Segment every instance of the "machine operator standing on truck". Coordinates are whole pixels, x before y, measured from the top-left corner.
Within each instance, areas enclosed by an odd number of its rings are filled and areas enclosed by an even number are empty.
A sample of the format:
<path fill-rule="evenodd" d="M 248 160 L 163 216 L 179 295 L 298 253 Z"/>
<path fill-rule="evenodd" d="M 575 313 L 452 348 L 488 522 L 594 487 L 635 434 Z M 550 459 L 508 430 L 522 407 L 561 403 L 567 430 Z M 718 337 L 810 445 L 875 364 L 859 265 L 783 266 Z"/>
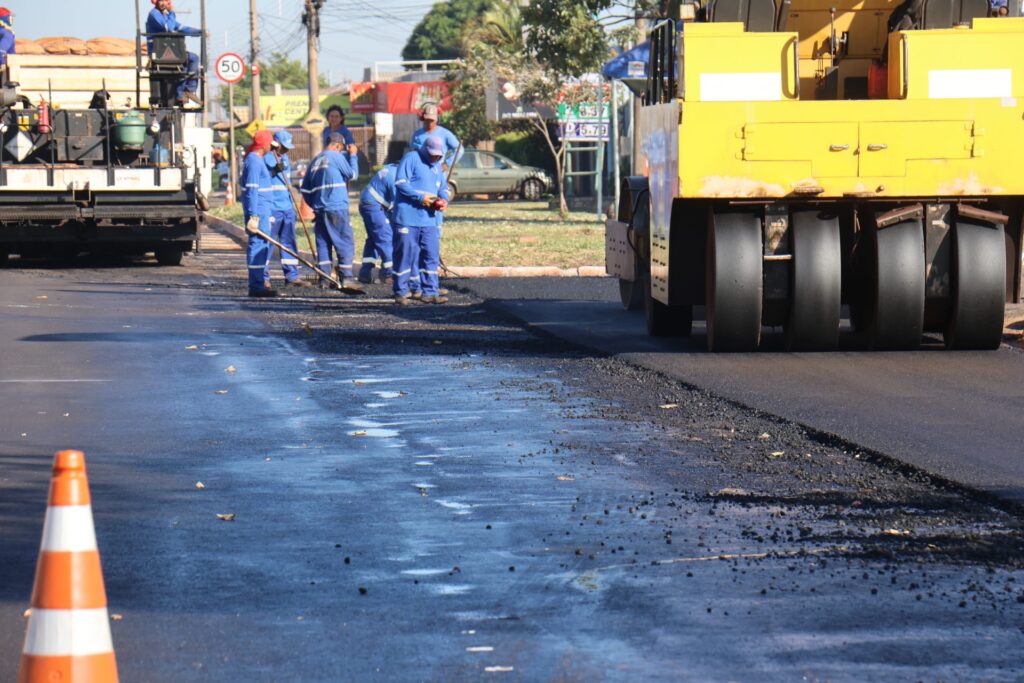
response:
<path fill-rule="evenodd" d="M 265 278 L 270 246 L 266 239 L 256 234 L 257 229 L 265 235 L 271 232 L 270 220 L 272 213 L 272 201 L 273 185 L 270 171 L 264 158 L 271 150 L 273 139 L 272 133 L 266 129 L 257 132 L 245 158 L 241 183 L 243 187 L 242 193 L 242 204 L 248 235 L 247 258 L 249 296 L 261 298 L 276 297 L 278 292 L 266 286 Z"/>
<path fill-rule="evenodd" d="M 170 0 L 151 0 L 155 7 L 149 14 L 146 24 L 146 32 L 150 34 L 159 33 L 181 33 L 185 35 L 194 37 L 203 35 L 200 30 L 182 25 L 177 19 Z M 202 102 L 197 93 L 199 85 L 200 59 L 195 53 L 188 52 L 187 74 L 177 85 L 177 99 L 182 106 L 189 99 L 202 107 Z M 152 53 L 153 43 L 151 38 L 148 42 L 148 48 Z"/>
<path fill-rule="evenodd" d="M 13 15 L 10 10 L 4 7 L 0 7 L 0 65 L 6 65 L 8 54 L 16 54 L 16 41 L 13 29 Z"/>

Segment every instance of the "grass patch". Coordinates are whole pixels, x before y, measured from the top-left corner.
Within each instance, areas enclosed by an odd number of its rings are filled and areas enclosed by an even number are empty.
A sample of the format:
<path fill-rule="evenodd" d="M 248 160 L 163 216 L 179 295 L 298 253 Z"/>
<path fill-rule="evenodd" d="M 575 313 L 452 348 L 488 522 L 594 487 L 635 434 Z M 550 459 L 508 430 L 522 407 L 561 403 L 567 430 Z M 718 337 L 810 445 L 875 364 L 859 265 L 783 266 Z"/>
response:
<path fill-rule="evenodd" d="M 567 268 L 604 264 L 604 230 L 593 213 L 573 213 L 564 221 L 543 202 L 502 201 L 480 202 L 454 202 L 446 215 L 442 244 L 442 258 L 453 267 L 464 266 L 552 266 Z M 366 237 L 365 229 L 354 202 L 350 211 L 357 247 L 357 261 Z M 232 207 L 212 209 L 212 214 L 241 225 L 243 216 L 238 204 Z M 308 250 L 301 226 L 297 228 L 300 249 Z"/>

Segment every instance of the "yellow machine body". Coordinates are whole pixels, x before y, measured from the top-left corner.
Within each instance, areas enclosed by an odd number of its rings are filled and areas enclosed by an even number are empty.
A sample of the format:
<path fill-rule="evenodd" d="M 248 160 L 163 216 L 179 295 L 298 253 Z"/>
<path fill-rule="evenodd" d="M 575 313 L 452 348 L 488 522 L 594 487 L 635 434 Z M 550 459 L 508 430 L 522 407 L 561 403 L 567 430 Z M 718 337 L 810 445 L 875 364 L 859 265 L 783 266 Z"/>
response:
<path fill-rule="evenodd" d="M 678 112 L 678 198 L 874 197 L 879 198 L 1024 195 L 1024 19 L 976 19 L 970 28 L 897 32 L 889 37 L 888 99 L 810 100 L 814 80 L 794 78 L 803 65 L 819 61 L 795 33 L 746 33 L 740 23 L 689 23 L 681 38 L 682 74 L 679 105 L 665 105 Z M 649 119 L 652 132 L 661 126 Z M 649 117 L 666 116 L 651 110 Z"/>

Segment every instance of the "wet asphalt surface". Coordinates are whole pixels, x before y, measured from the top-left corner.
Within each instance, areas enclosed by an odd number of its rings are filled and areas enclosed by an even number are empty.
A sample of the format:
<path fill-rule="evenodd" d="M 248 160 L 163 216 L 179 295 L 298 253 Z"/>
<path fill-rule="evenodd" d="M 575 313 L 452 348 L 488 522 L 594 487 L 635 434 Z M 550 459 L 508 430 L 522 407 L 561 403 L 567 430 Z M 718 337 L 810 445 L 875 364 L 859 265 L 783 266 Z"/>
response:
<path fill-rule="evenodd" d="M 0 674 L 1 681 L 14 678 L 40 534 L 52 451 L 72 445 L 86 450 L 119 664 L 124 681 L 733 681 L 1018 681 L 1024 679 L 1024 529 L 1019 509 L 950 485 L 848 442 L 745 407 L 655 371 L 531 332 L 475 295 L 458 292 L 448 306 L 393 307 L 379 285 L 360 300 L 311 291 L 281 301 L 246 300 L 237 262 L 207 254 L 178 270 L 84 264 L 70 271 L 21 267 L 0 271 Z M 493 282 L 492 298 L 516 298 L 516 283 Z"/>
<path fill-rule="evenodd" d="M 652 338 L 646 334 L 643 313 L 622 310 L 615 279 L 536 279 L 460 281 L 460 286 L 489 302 L 490 308 L 526 323 L 536 329 L 599 353 L 612 355 L 691 385 L 892 457 L 938 476 L 1024 506 L 1024 348 L 1012 342 L 993 352 L 945 351 L 940 336 L 930 334 L 916 352 L 866 352 L 864 343 L 845 323 L 837 353 L 785 353 L 780 329 L 766 331 L 759 353 L 708 354 L 702 320 L 696 321 L 690 338 Z"/>

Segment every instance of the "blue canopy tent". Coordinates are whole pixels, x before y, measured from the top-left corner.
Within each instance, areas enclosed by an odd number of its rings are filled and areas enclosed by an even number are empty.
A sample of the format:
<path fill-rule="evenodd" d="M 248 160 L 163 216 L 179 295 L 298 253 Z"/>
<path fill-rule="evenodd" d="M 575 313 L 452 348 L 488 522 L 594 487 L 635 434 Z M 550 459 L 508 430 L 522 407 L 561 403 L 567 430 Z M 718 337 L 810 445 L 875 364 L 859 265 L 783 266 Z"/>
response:
<path fill-rule="evenodd" d="M 621 53 L 617 56 L 604 64 L 600 73 L 606 78 L 613 80 L 623 80 L 635 78 L 646 78 L 650 56 L 650 43 L 647 41 Z M 643 63 L 644 70 L 642 74 L 629 72 L 630 63 Z"/>

